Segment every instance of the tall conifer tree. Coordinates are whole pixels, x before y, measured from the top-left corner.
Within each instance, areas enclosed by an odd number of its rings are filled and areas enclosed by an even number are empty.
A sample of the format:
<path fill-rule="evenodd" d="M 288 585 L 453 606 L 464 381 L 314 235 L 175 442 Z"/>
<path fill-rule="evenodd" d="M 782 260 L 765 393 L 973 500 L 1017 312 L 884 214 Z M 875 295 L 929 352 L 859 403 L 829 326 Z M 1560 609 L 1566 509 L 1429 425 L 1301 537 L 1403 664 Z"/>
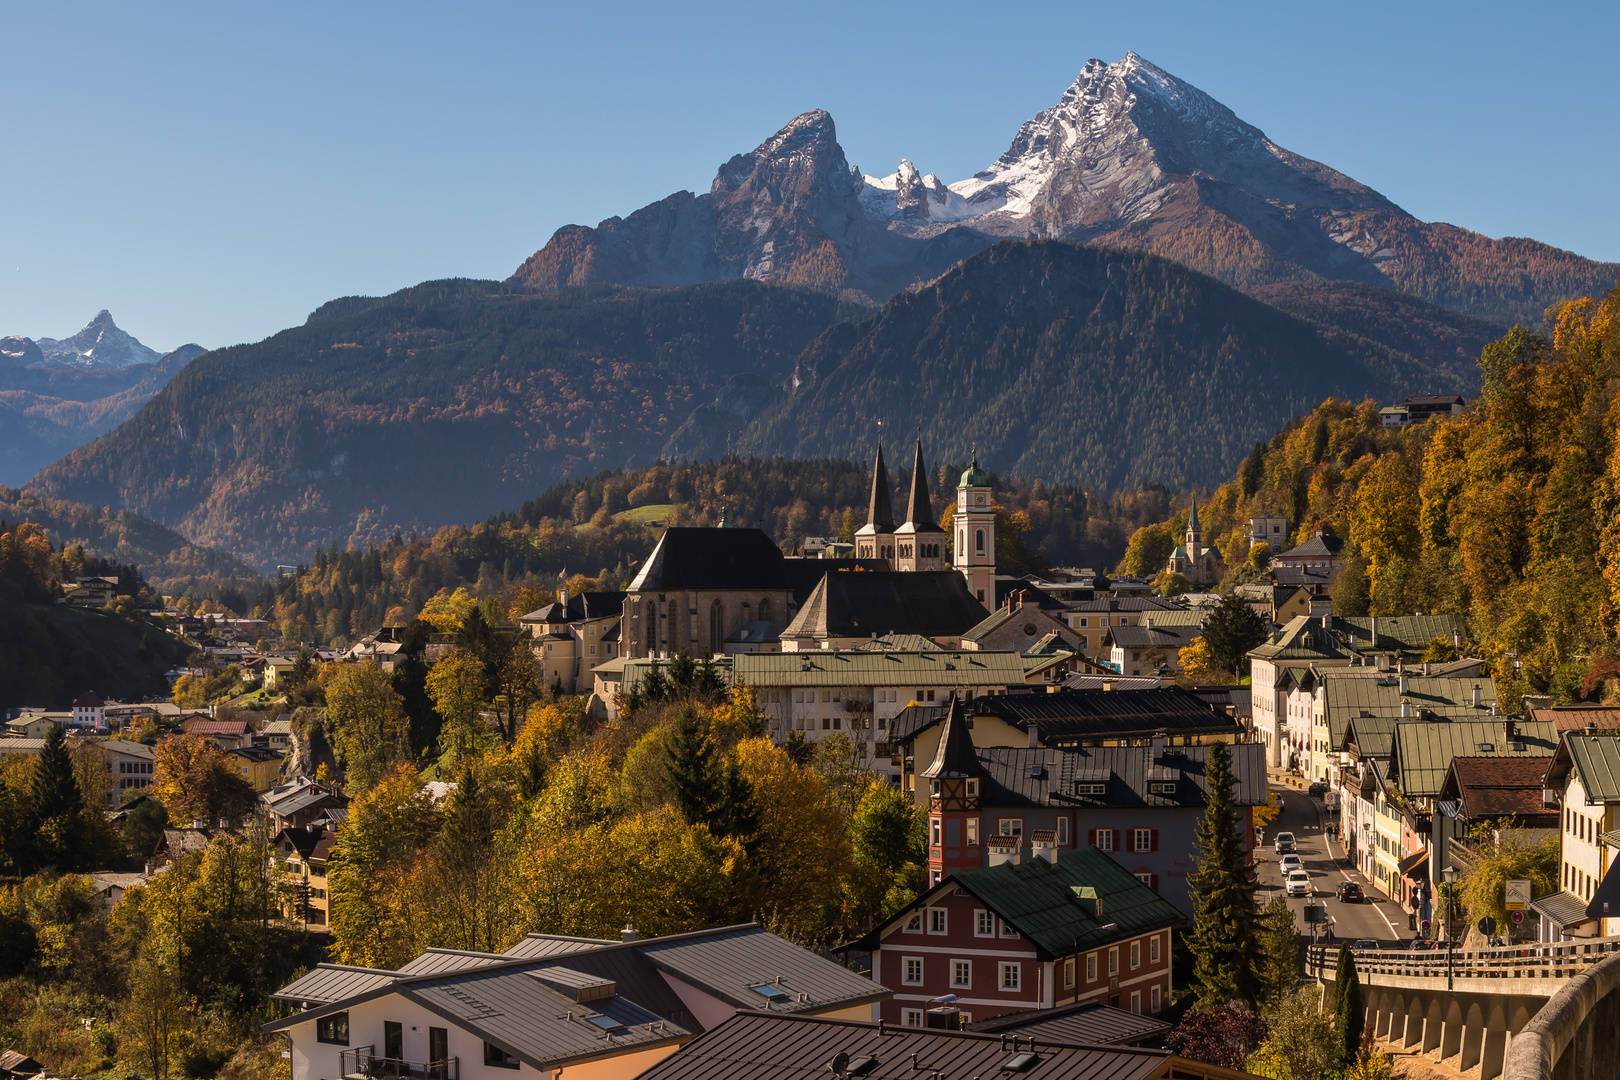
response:
<path fill-rule="evenodd" d="M 675 804 L 689 824 L 708 823 L 720 799 L 720 779 L 715 760 L 715 749 L 702 718 L 694 707 L 689 704 L 682 708 L 668 746 L 666 757 L 666 774 Z"/>
<path fill-rule="evenodd" d="M 1347 1063 L 1355 1060 L 1359 1052 L 1365 1017 L 1358 974 L 1353 953 L 1347 943 L 1342 943 L 1339 951 L 1335 977 L 1335 1024 L 1344 1046 L 1344 1059 Z"/>
<path fill-rule="evenodd" d="M 51 866 L 65 873 L 78 868 L 85 836 L 84 810 L 81 791 L 74 772 L 73 763 L 62 728 L 54 723 L 46 735 L 36 760 L 31 782 L 27 833 L 31 840 L 33 865 L 39 867 Z"/>
<path fill-rule="evenodd" d="M 1188 943 L 1195 959 L 1193 978 L 1199 1005 L 1206 1007 L 1234 1000 L 1255 1003 L 1257 988 L 1256 910 L 1254 906 L 1255 878 L 1238 833 L 1230 749 L 1224 742 L 1211 745 L 1206 767 L 1206 808 L 1196 832 L 1197 866 L 1188 879 L 1195 906 L 1194 927 Z"/>

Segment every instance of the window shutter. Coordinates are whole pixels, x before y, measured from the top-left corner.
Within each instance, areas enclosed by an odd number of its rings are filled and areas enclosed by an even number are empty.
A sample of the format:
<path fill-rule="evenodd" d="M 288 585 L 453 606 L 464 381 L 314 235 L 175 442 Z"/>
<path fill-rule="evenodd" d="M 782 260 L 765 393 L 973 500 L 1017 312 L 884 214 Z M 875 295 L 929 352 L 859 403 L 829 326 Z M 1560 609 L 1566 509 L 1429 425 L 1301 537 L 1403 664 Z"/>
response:
<path fill-rule="evenodd" d="M 1118 853 L 1121 850 L 1120 841 L 1120 831 L 1112 828 L 1108 830 L 1110 834 L 1111 850 Z"/>
<path fill-rule="evenodd" d="M 1087 845 L 1093 847 L 1097 846 L 1097 834 L 1098 830 L 1094 829 L 1089 829 L 1087 836 Z"/>
<path fill-rule="evenodd" d="M 1159 830 L 1153 828 L 1150 832 L 1150 852 L 1157 852 L 1159 848 Z"/>

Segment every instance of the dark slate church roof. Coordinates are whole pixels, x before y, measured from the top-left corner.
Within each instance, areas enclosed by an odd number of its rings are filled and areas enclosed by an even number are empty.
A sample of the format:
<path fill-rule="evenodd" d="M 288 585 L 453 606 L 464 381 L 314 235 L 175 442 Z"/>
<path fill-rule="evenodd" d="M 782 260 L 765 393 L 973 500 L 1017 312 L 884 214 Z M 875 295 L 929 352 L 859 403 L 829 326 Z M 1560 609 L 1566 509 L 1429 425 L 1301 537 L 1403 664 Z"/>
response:
<path fill-rule="evenodd" d="M 794 585 L 782 552 L 766 533 L 757 529 L 724 529 L 672 527 L 666 529 L 632 584 L 631 591 L 664 590 L 786 590 Z"/>
<path fill-rule="evenodd" d="M 933 638 L 959 636 L 984 619 L 984 607 L 973 598 L 961 573 L 946 571 L 828 573 L 810 594 L 792 623 L 783 632 L 781 637 L 847 638 L 894 634 L 917 634 Z"/>

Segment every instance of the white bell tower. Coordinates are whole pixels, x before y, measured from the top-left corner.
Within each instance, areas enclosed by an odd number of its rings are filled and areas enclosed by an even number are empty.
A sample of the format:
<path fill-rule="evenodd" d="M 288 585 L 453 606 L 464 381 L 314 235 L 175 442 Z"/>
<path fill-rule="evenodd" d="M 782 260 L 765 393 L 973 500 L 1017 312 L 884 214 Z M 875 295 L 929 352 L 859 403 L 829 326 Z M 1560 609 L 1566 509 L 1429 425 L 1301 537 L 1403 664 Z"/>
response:
<path fill-rule="evenodd" d="M 957 500 L 953 523 L 953 565 L 965 578 L 970 592 L 990 611 L 996 611 L 995 582 L 995 524 L 989 477 L 978 465 L 976 453 L 970 467 L 962 474 L 957 491 Z"/>

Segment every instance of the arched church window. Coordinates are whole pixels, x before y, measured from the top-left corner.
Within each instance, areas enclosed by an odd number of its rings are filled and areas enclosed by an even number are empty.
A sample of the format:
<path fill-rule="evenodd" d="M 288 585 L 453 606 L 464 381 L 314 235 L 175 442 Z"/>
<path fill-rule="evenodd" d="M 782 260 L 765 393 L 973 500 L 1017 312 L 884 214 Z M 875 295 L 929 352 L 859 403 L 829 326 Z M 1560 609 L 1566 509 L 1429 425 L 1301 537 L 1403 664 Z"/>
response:
<path fill-rule="evenodd" d="M 762 598 L 759 603 L 758 608 L 758 618 L 762 621 L 770 621 L 772 613 L 772 605 L 769 598 Z"/>
<path fill-rule="evenodd" d="M 976 551 L 982 555 L 985 551 L 985 533 L 982 528 L 976 531 Z"/>

